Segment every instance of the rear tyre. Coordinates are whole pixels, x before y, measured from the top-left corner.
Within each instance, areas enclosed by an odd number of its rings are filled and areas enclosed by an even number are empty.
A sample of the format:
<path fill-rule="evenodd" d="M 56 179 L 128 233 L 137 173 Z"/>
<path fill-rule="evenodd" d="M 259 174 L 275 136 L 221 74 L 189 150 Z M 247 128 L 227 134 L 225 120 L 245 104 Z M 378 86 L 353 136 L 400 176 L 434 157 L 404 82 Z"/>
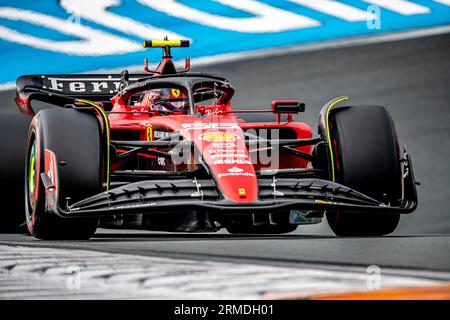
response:
<path fill-rule="evenodd" d="M 381 201 L 394 203 L 401 198 L 402 190 L 402 174 L 397 136 L 393 122 L 389 114 L 385 108 L 380 106 L 360 106 L 338 109 L 330 121 L 330 128 L 334 158 L 335 177 L 336 181 Z M 326 214 L 329 225 L 335 234 L 339 236 L 381 236 L 391 233 L 396 229 L 400 218 L 400 214 L 346 213 L 339 212 Z"/>
<path fill-rule="evenodd" d="M 2 208 L 0 223 L 0 232 L 19 232 L 21 224 L 25 223 L 24 204 L 24 190 L 23 185 L 27 138 L 28 128 L 32 117 L 25 116 L 21 114 L 0 114 L 0 146 L 2 150 L 0 154 L 0 201 Z"/>
<path fill-rule="evenodd" d="M 47 194 L 41 176 L 49 166 L 48 151 L 53 152 L 56 164 L 57 190 L 60 207 L 64 208 L 67 200 L 72 203 L 100 192 L 102 188 L 102 178 L 101 135 L 97 119 L 92 115 L 71 109 L 61 109 L 46 109 L 39 112 L 32 121 L 28 136 L 28 149 L 25 174 L 26 206 L 25 206 L 28 230 L 35 237 L 41 239 L 88 239 L 95 233 L 98 223 L 98 218 L 62 218 L 46 209 Z"/>

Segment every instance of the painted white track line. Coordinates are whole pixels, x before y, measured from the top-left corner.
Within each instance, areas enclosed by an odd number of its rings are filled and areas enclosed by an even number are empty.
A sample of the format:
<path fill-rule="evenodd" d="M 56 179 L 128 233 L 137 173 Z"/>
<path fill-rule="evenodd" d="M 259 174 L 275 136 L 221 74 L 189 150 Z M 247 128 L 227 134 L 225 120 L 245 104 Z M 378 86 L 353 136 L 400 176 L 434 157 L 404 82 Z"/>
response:
<path fill-rule="evenodd" d="M 237 61 L 259 59 L 274 56 L 278 56 L 288 54 L 317 51 L 327 49 L 357 46 L 387 42 L 391 42 L 410 39 L 419 38 L 436 35 L 450 33 L 450 25 L 443 25 L 429 28 L 379 34 L 351 37 L 342 39 L 303 44 L 250 51 L 223 54 L 192 59 L 191 64 L 195 67 L 202 67 L 212 65 Z M 99 69 L 88 71 L 83 73 L 108 73 L 119 74 L 122 70 L 126 69 L 130 72 L 135 73 L 143 73 L 143 64 L 138 65 L 133 65 L 111 69 Z M 15 90 L 15 82 L 0 84 L 0 91 Z M 175 64 L 182 66 L 185 60 L 178 60 Z M 149 69 L 154 68 L 155 64 L 152 64 Z"/>
<path fill-rule="evenodd" d="M 368 291 L 368 283 L 373 283 L 373 279 L 366 272 L 324 270 L 302 267 L 298 268 L 234 263 L 151 257 L 108 253 L 80 250 L 0 245 L 0 299 L 258 299 L 267 294 L 286 294 L 293 293 L 308 296 L 324 293 L 348 291 Z M 400 286 L 420 286 L 438 284 L 442 281 L 421 278 L 416 276 L 395 275 L 382 269 L 379 281 L 381 289 Z"/>

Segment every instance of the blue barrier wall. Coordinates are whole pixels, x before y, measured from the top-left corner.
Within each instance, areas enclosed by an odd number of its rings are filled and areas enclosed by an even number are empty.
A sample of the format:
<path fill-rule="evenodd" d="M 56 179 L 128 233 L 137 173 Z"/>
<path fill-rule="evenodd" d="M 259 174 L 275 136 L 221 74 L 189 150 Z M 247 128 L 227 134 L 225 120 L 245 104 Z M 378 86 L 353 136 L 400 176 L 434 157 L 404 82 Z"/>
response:
<path fill-rule="evenodd" d="M 189 38 L 194 42 L 189 49 L 174 52 L 177 59 L 188 55 L 193 58 L 321 41 L 450 24 L 450 0 L 425 1 L 385 0 L 360 1 L 348 0 L 335 1 L 327 0 L 200 0 L 98 0 L 22 1 L 0 0 L 0 55 L 1 63 L 0 84 L 10 83 L 23 74 L 60 73 L 73 73 L 117 68 L 139 64 L 146 55 L 154 62 L 160 58 L 160 51 L 144 52 L 140 45 L 142 38 L 161 38 L 165 33 L 172 37 Z"/>

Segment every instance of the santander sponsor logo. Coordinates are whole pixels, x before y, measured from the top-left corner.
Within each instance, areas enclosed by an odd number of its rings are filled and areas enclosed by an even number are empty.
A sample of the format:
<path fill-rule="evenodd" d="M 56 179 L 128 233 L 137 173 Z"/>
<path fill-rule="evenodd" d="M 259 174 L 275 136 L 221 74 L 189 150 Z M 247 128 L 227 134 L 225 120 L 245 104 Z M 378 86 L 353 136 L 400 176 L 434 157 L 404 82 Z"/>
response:
<path fill-rule="evenodd" d="M 236 166 L 230 167 L 232 168 L 227 169 L 227 172 L 219 173 L 217 176 L 219 179 L 225 177 L 232 177 L 237 176 L 244 177 L 242 176 L 249 177 L 255 177 L 255 174 L 248 172 L 243 169 Z"/>

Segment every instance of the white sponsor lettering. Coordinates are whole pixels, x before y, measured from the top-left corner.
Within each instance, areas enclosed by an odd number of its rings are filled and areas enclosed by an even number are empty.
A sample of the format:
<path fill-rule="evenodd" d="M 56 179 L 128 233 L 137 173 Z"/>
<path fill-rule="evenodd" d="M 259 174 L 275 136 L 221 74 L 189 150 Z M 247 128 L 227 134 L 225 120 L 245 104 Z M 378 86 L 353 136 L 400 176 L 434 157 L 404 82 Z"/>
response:
<path fill-rule="evenodd" d="M 249 157 L 245 154 L 237 154 L 231 153 L 225 154 L 221 153 L 223 154 L 216 154 L 211 156 L 211 159 L 222 158 L 246 158 Z"/>
<path fill-rule="evenodd" d="M 445 5 L 450 6 L 450 0 L 434 0 L 434 1 Z"/>
<path fill-rule="evenodd" d="M 0 18 L 23 22 L 55 30 L 59 32 L 81 38 L 81 40 L 68 40 L 61 41 L 41 38 L 20 32 L 0 25 L 0 38 L 12 42 L 30 46 L 36 48 L 80 56 L 96 56 L 128 53 L 141 51 L 142 47 L 137 43 L 103 31 L 79 24 L 72 23 L 68 21 L 48 15 L 27 10 L 5 7 L 0 7 Z"/>
<path fill-rule="evenodd" d="M 410 1 L 402 0 L 362 0 L 387 9 L 404 15 L 424 14 L 430 12 L 429 8 Z"/>
<path fill-rule="evenodd" d="M 205 109 L 205 114 L 208 115 L 216 115 L 223 114 L 223 111 L 222 110 L 214 109 L 216 110 L 211 110 L 207 109 L 206 111 Z"/>
<path fill-rule="evenodd" d="M 209 13 L 192 8 L 181 3 L 175 0 L 137 0 L 141 3 L 149 6 L 157 10 L 178 18 L 188 20 L 200 24 L 222 29 L 250 33 L 258 33 L 277 32 L 305 28 L 320 26 L 320 22 L 316 20 L 284 10 L 269 5 L 255 0 L 242 0 L 238 1 L 232 0 L 216 0 L 220 3 L 250 13 L 255 16 L 248 18 L 232 18 Z"/>
<path fill-rule="evenodd" d="M 120 82 L 114 82 L 115 87 L 115 91 L 118 91 L 120 86 Z"/>
<path fill-rule="evenodd" d="M 92 82 L 93 88 L 92 92 L 99 92 L 97 93 L 102 92 L 100 89 L 100 88 L 107 89 L 108 87 L 108 83 L 106 82 Z"/>
<path fill-rule="evenodd" d="M 85 84 L 82 82 L 71 82 L 69 85 L 69 90 L 72 92 L 85 92 Z"/>
<path fill-rule="evenodd" d="M 217 147 L 227 147 L 232 148 L 236 147 L 236 143 L 234 142 L 214 142 L 216 143 L 212 143 L 212 146 Z M 211 153 L 219 151 L 216 149 L 214 150 L 210 150 L 210 154 Z"/>
<path fill-rule="evenodd" d="M 226 165 L 233 164 L 237 164 L 241 165 L 250 164 L 251 166 L 252 162 L 248 160 L 232 159 L 223 159 L 221 160 L 215 160 L 213 163 L 213 165 L 221 165 L 228 164 Z"/>
<path fill-rule="evenodd" d="M 224 153 L 231 154 L 237 154 L 246 153 L 245 150 L 233 149 L 229 148 L 231 149 L 218 149 L 210 150 L 209 153 L 212 154 L 220 154 Z"/>
<path fill-rule="evenodd" d="M 165 166 L 166 162 L 166 159 L 163 157 L 158 157 L 157 160 L 158 161 L 158 165 L 163 166 Z"/>
<path fill-rule="evenodd" d="M 56 91 L 63 91 L 62 86 L 63 88 L 63 84 L 62 83 L 58 83 L 58 80 L 53 78 L 49 78 L 49 80 L 51 84 L 50 88 L 49 89 Z"/>
<path fill-rule="evenodd" d="M 48 84 L 48 89 L 56 91 L 68 91 L 76 93 L 79 92 L 106 93 L 110 94 L 116 91 L 115 89 L 119 83 L 119 81 L 112 81 L 114 80 L 108 82 L 104 81 L 101 82 L 97 81 L 92 81 L 88 78 L 85 79 L 81 78 L 55 78 L 51 77 L 47 78 L 44 77 L 43 80 L 44 86 Z"/>
<path fill-rule="evenodd" d="M 233 176 L 242 176 L 251 177 L 255 177 L 255 175 L 251 173 L 247 172 L 237 173 L 232 173 L 228 172 L 230 173 L 222 173 L 218 174 L 218 178 L 228 177 Z"/>
<path fill-rule="evenodd" d="M 186 39 L 186 36 L 180 35 L 164 29 L 157 28 L 153 26 L 136 21 L 129 18 L 120 16 L 106 10 L 110 7 L 119 7 L 123 2 L 119 0 L 61 0 L 60 5 L 69 12 L 77 12 L 81 18 L 92 21 L 96 23 L 110 28 L 115 29 L 127 34 L 132 34 L 144 39 L 146 39 L 150 37 L 156 39 L 160 38 L 161 39 L 167 36 L 172 39 Z"/>
<path fill-rule="evenodd" d="M 235 123 L 216 123 L 212 122 L 208 123 L 200 122 L 193 122 L 195 123 L 190 123 L 182 124 L 182 126 L 185 130 L 190 131 L 188 130 L 205 129 L 240 129 L 240 127 Z"/>
<path fill-rule="evenodd" d="M 154 134 L 154 137 L 159 139 L 169 137 L 172 133 L 173 132 L 161 131 L 157 131 L 155 130 L 153 134 Z"/>
<path fill-rule="evenodd" d="M 344 20 L 352 22 L 369 20 L 374 18 L 374 16 L 367 12 L 353 7 L 337 1 L 331 0 L 288 0 L 290 1 L 313 9 Z"/>

